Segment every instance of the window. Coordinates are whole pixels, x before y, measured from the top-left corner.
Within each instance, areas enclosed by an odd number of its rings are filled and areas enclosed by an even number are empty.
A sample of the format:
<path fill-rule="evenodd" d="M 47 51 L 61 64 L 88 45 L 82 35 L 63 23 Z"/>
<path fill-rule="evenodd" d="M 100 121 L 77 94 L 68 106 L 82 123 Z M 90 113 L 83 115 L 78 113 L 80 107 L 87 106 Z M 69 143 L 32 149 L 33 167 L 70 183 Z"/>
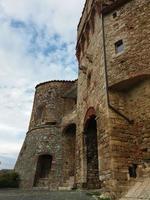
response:
<path fill-rule="evenodd" d="M 124 48 L 123 40 L 120 40 L 116 42 L 115 45 L 115 50 L 116 54 L 123 52 Z"/>
<path fill-rule="evenodd" d="M 131 164 L 133 165 L 129 166 L 129 173 L 130 177 L 135 178 L 137 177 L 137 172 L 136 174 L 137 166 L 136 164 Z"/>
<path fill-rule="evenodd" d="M 54 121 L 52 122 L 46 122 L 45 125 L 54 125 L 54 126 L 58 123 Z"/>
<path fill-rule="evenodd" d="M 38 123 L 39 123 L 43 120 L 45 108 L 45 105 L 39 105 L 37 108 L 35 115 L 35 122 Z"/>
<path fill-rule="evenodd" d="M 87 23 L 86 28 L 86 34 L 87 46 L 89 45 L 89 37 L 90 31 L 90 27 L 89 23 Z"/>
<path fill-rule="evenodd" d="M 94 33 L 95 29 L 95 14 L 96 12 L 94 8 L 91 15 L 91 19 L 92 29 L 92 33 Z"/>
<path fill-rule="evenodd" d="M 91 72 L 89 72 L 87 78 L 87 87 L 89 87 L 91 82 Z"/>
<path fill-rule="evenodd" d="M 116 18 L 117 16 L 117 12 L 114 12 L 113 14 L 113 18 Z"/>

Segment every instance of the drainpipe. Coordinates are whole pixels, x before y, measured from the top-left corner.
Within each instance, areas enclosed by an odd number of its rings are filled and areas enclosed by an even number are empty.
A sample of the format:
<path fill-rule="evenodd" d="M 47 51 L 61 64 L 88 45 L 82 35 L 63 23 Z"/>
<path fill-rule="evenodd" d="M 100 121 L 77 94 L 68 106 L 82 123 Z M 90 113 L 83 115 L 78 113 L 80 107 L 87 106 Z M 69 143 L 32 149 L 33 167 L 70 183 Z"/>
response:
<path fill-rule="evenodd" d="M 102 9 L 101 8 L 101 13 L 102 29 L 102 33 L 103 43 L 103 47 L 104 63 L 105 73 L 106 89 L 107 101 L 108 107 L 112 110 L 117 114 L 127 121 L 129 124 L 133 124 L 134 122 L 134 121 L 130 119 L 118 110 L 111 105 L 109 94 L 109 90 L 108 77 L 108 69 L 107 62 L 106 51 L 106 47 L 105 34 L 104 21 L 104 17 Z"/>

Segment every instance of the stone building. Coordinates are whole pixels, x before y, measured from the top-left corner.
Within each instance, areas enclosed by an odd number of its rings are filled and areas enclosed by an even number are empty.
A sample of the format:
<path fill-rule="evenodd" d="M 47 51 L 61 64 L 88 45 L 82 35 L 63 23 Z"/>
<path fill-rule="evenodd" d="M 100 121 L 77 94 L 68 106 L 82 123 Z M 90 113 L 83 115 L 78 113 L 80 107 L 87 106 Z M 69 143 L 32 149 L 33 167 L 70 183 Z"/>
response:
<path fill-rule="evenodd" d="M 51 81 L 39 84 L 36 88 L 34 103 L 28 132 L 16 164 L 15 169 L 21 176 L 21 186 L 25 188 L 40 187 L 46 187 L 50 189 L 76 188 L 99 189 L 109 192 L 118 196 L 139 178 L 150 176 L 150 75 L 150 0 L 87 0 L 78 27 L 76 53 L 79 64 L 79 71 L 78 80 L 74 81 Z"/>

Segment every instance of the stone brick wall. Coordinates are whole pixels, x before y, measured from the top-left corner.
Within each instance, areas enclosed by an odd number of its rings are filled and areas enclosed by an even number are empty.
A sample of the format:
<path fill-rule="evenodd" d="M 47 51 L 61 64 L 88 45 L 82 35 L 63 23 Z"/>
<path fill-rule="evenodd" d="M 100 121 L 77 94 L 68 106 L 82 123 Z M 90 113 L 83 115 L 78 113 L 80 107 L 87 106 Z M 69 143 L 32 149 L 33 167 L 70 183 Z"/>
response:
<path fill-rule="evenodd" d="M 149 157 L 149 151 L 147 147 L 149 142 L 149 113 L 149 104 L 147 100 L 150 92 L 147 87 L 148 83 L 147 79 L 150 71 L 149 65 L 150 59 L 149 52 L 146 50 L 150 48 L 149 38 L 150 33 L 149 30 L 150 21 L 149 23 L 149 11 L 150 1 L 143 1 L 133 0 L 120 7 L 104 17 L 104 18 L 106 49 L 106 54 L 108 73 L 108 80 L 110 88 L 109 94 L 111 105 L 131 120 L 134 120 L 134 124 L 130 124 L 124 119 L 112 111 L 110 110 L 111 147 L 112 165 L 112 169 L 114 186 L 113 190 L 117 193 L 124 191 L 131 178 L 129 176 L 129 167 L 135 164 L 139 167 L 143 162 L 144 156 Z M 124 43 L 124 51 L 116 54 L 115 49 L 115 42 L 122 39 Z M 116 12 L 117 17 L 113 17 L 114 12 Z M 144 139 L 144 132 L 146 132 L 146 139 Z"/>
<path fill-rule="evenodd" d="M 76 141 L 75 143 L 76 137 L 76 124 L 69 124 L 68 127 L 67 125 L 63 131 L 62 140 L 63 148 L 62 146 L 63 162 L 63 167 L 62 171 L 63 175 L 63 182 L 65 183 L 71 177 L 75 177 L 75 147 Z"/>
<path fill-rule="evenodd" d="M 110 91 L 110 100 L 112 104 L 115 108 L 134 121 L 134 123 L 130 124 L 124 119 L 112 111 L 110 114 L 111 143 L 111 156 L 113 161 L 112 164 L 112 170 L 114 182 L 114 186 L 113 190 L 117 193 L 125 191 L 126 187 L 133 179 L 129 174 L 129 167 L 134 165 L 133 164 L 137 165 L 137 177 L 141 177 L 144 172 L 145 164 L 150 162 L 150 149 L 149 151 L 150 134 L 149 126 L 150 120 L 150 108 L 149 99 L 150 95 L 149 86 L 149 79 L 144 80 L 140 81 L 134 87 L 130 87 L 130 89 L 123 91 L 118 92 L 114 91 Z M 143 172 L 140 172 L 141 168 Z"/>
<path fill-rule="evenodd" d="M 77 114 L 77 148 L 76 157 L 78 157 L 77 164 L 77 182 L 79 186 L 86 184 L 87 180 L 87 161 L 86 148 L 84 136 L 84 120 L 87 112 L 90 107 L 94 108 L 96 112 L 97 128 L 98 151 L 99 169 L 99 178 L 104 181 L 105 181 L 105 185 L 109 186 L 110 175 L 111 177 L 111 170 L 110 172 L 111 166 L 110 150 L 109 139 L 109 129 L 108 112 L 106 91 L 105 74 L 103 53 L 102 32 L 102 25 L 99 13 L 94 10 L 94 20 L 90 21 L 89 22 L 87 18 L 85 22 L 91 24 L 87 33 L 85 29 L 82 33 L 86 39 L 84 43 L 81 38 L 76 49 L 81 48 L 80 56 L 78 56 L 79 62 L 79 68 L 78 91 Z"/>
<path fill-rule="evenodd" d="M 128 108 L 130 112 L 131 117 L 133 118 L 135 122 L 134 125 L 134 132 L 136 135 L 136 139 L 135 141 L 138 146 L 139 150 L 139 155 L 134 154 L 135 158 L 136 159 L 137 159 L 137 163 L 141 160 L 138 160 L 138 158 L 142 159 L 142 161 L 143 162 L 150 160 L 150 125 L 149 127 L 150 121 L 150 105 L 149 101 L 150 97 L 150 90 L 149 85 L 150 87 L 150 81 L 149 79 L 145 79 L 144 81 L 139 82 L 139 84 L 134 89 L 129 91 L 128 96 Z"/>
<path fill-rule="evenodd" d="M 81 185 L 87 181 L 87 166 L 84 136 L 84 121 L 86 113 L 89 107 L 93 107 L 96 111 L 97 126 L 99 169 L 99 177 L 102 182 L 102 185 L 105 189 L 118 194 L 125 190 L 131 179 L 129 176 L 129 167 L 134 164 L 138 167 L 143 163 L 144 157 L 149 158 L 149 113 L 149 103 L 147 100 L 149 96 L 149 92 L 148 87 L 150 55 L 148 50 L 150 47 L 149 37 L 150 33 L 149 10 L 150 2 L 146 0 L 142 1 L 138 0 L 124 1 L 120 6 L 118 1 L 113 3 L 119 6 L 111 6 L 108 13 L 104 13 L 104 36 L 102 30 L 102 19 L 101 17 L 102 1 L 96 1 L 92 5 L 90 0 L 86 2 L 84 11 L 78 29 L 77 57 L 79 62 L 78 98 L 77 109 L 77 155 L 80 159 L 77 162 L 77 182 Z M 121 53 L 116 53 L 115 48 L 115 43 L 120 40 L 123 40 L 124 49 Z M 128 121 L 119 114 L 115 112 L 111 108 L 109 104 L 129 119 Z M 112 1 L 104 1 L 106 7 L 113 4 Z M 106 64 L 104 61 L 104 55 L 106 52 Z M 139 99 L 142 105 L 137 105 Z M 129 120 L 134 120 L 134 123 L 129 123 Z M 107 88 L 108 90 L 109 102 L 107 96 Z M 108 77 L 108 88 L 106 82 Z M 105 66 L 107 73 L 109 74 L 105 74 Z M 106 49 L 103 48 L 105 44 Z M 145 113 L 144 108 L 147 110 Z"/>
<path fill-rule="evenodd" d="M 109 86 L 123 81 L 127 79 L 132 79 L 137 76 L 145 74 L 150 74 L 149 64 L 150 62 L 150 58 L 149 54 L 148 49 L 150 49 L 150 43 L 149 39 L 150 33 L 150 12 L 149 14 L 150 6 L 150 0 L 132 0 L 127 3 L 123 6 L 116 9 L 111 12 L 104 17 L 106 44 L 107 60 L 108 70 Z M 122 39 L 124 44 L 124 48 L 123 52 L 117 53 L 115 51 L 115 43 Z M 117 17 L 113 17 L 114 12 L 116 12 Z"/>

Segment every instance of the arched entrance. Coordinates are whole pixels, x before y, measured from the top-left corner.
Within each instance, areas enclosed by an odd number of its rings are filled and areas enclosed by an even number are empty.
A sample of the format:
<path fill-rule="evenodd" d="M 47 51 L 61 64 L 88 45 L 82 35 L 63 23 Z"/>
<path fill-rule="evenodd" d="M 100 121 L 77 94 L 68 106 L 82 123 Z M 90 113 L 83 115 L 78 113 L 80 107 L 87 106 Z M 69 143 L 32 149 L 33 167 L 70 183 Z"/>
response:
<path fill-rule="evenodd" d="M 47 154 L 43 155 L 40 155 L 38 158 L 36 172 L 35 176 L 34 185 L 35 187 L 40 186 L 44 187 L 47 186 L 48 178 L 50 173 L 52 162 L 52 156 Z"/>
<path fill-rule="evenodd" d="M 76 124 L 72 123 L 73 124 L 70 124 L 64 129 L 63 134 L 63 178 L 64 183 L 65 183 L 69 184 L 67 185 L 72 187 L 74 183 L 75 171 L 75 149 L 76 131 Z"/>
<path fill-rule="evenodd" d="M 87 188 L 90 189 L 96 189 L 100 188 L 99 174 L 98 159 L 98 152 L 97 135 L 97 123 L 95 118 L 96 118 L 95 114 L 91 114 L 86 121 L 84 130 L 85 138 L 85 142 L 86 148 L 85 146 L 86 152 L 87 170 Z"/>

